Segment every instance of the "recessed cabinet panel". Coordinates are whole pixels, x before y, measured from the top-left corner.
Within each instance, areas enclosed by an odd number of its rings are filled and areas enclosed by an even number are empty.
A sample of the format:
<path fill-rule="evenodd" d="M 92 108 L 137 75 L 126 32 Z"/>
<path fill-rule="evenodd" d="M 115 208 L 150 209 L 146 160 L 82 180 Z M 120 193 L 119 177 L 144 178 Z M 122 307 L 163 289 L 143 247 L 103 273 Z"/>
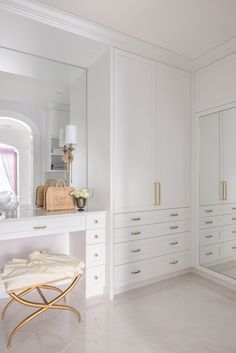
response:
<path fill-rule="evenodd" d="M 154 63 L 141 57 L 120 51 L 116 51 L 115 60 L 114 93 L 114 207 L 116 212 L 154 209 L 155 195 L 155 131 L 154 78 Z"/>

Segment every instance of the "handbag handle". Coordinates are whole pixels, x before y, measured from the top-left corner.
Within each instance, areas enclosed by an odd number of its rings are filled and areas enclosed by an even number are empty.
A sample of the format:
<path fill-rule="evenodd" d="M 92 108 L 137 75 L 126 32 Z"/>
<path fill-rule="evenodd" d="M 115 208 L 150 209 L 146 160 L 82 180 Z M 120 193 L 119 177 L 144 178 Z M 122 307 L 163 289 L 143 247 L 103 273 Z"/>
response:
<path fill-rule="evenodd" d="M 57 179 L 48 179 L 45 184 L 45 186 L 55 186 L 57 181 L 55 180 Z"/>
<path fill-rule="evenodd" d="M 66 186 L 65 181 L 60 179 L 60 181 L 59 179 L 56 183 L 56 187 L 64 187 L 65 189 Z M 62 186 L 58 185 L 60 184 L 64 184 Z"/>

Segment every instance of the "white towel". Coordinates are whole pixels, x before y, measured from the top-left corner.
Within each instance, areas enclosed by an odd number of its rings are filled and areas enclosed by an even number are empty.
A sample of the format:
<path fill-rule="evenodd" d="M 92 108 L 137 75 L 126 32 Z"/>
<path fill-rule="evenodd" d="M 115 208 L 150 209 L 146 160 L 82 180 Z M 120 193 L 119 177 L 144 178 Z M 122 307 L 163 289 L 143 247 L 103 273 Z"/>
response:
<path fill-rule="evenodd" d="M 66 277 L 73 278 L 77 275 L 83 273 L 84 263 L 81 259 L 67 255 L 61 254 L 51 254 L 37 250 L 30 254 L 27 259 L 14 259 L 5 265 L 2 274 L 3 283 L 5 284 L 7 291 L 21 289 L 48 282 L 62 279 Z"/>

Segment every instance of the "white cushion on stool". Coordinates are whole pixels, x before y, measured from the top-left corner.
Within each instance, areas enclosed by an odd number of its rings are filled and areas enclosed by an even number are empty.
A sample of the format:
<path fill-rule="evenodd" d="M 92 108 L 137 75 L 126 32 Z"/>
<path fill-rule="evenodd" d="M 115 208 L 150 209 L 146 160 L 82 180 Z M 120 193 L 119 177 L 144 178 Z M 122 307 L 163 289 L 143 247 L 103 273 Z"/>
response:
<path fill-rule="evenodd" d="M 30 287 L 41 284 L 66 278 L 73 278 L 78 275 L 83 273 L 84 262 L 78 258 L 62 254 L 51 254 L 41 251 L 35 251 L 28 256 L 28 259 L 14 259 L 5 265 L 2 275 L 3 282 L 5 285 L 7 291 L 11 291 Z"/>

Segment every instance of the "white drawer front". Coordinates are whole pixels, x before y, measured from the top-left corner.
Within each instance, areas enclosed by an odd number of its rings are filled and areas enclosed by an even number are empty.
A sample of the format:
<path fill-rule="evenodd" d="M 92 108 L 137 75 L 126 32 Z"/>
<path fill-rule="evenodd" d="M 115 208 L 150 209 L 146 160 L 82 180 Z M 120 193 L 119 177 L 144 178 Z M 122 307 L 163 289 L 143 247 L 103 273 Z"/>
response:
<path fill-rule="evenodd" d="M 151 278 L 155 276 L 155 259 L 148 259 L 150 260 L 145 260 L 143 261 L 126 264 L 125 265 L 115 266 L 114 271 L 114 284 L 115 288 L 121 287 L 126 285 L 147 279 Z"/>
<path fill-rule="evenodd" d="M 220 205 L 212 205 L 210 206 L 201 206 L 200 209 L 200 217 L 205 217 L 221 215 L 222 213 L 222 206 Z"/>
<path fill-rule="evenodd" d="M 236 204 L 224 204 L 223 207 L 223 214 L 236 214 Z"/>
<path fill-rule="evenodd" d="M 236 215 L 223 215 L 222 220 L 223 225 L 228 225 L 233 224 L 235 223 L 236 225 Z"/>
<path fill-rule="evenodd" d="M 90 229 L 105 228 L 105 214 L 91 214 L 86 216 L 86 229 Z"/>
<path fill-rule="evenodd" d="M 231 257 L 236 258 L 236 241 L 233 241 L 223 244 L 222 249 L 222 254 L 223 258 L 226 258 Z"/>
<path fill-rule="evenodd" d="M 201 248 L 200 251 L 200 263 L 201 265 L 216 261 L 220 259 L 221 257 L 221 247 L 218 245 L 212 245 L 214 246 L 205 247 Z"/>
<path fill-rule="evenodd" d="M 176 209 L 162 210 L 154 211 L 138 212 L 132 213 L 116 214 L 114 217 L 114 227 L 116 228 L 133 226 L 158 223 L 165 222 L 183 220 L 190 218 L 190 212 L 189 208 L 182 208 L 180 209 Z"/>
<path fill-rule="evenodd" d="M 236 223 L 235 225 L 231 225 L 225 226 L 222 227 L 222 241 L 236 240 Z"/>
<path fill-rule="evenodd" d="M 220 228 L 208 228 L 200 231 L 200 245 L 206 245 L 214 243 L 221 241 L 221 232 Z"/>
<path fill-rule="evenodd" d="M 211 217 L 201 218 L 200 221 L 200 227 L 201 229 L 214 227 L 216 226 L 220 226 L 221 224 L 221 216 L 214 216 L 216 217 Z"/>
<path fill-rule="evenodd" d="M 191 266 L 190 259 L 190 253 L 189 251 L 185 251 L 177 254 L 162 256 L 156 259 L 156 275 L 159 276 L 178 271 L 188 268 Z"/>
<path fill-rule="evenodd" d="M 105 229 L 94 229 L 96 230 L 92 230 L 86 231 L 86 243 L 87 245 L 92 244 L 101 243 L 105 242 Z"/>
<path fill-rule="evenodd" d="M 152 238 L 151 239 L 135 241 L 116 244 L 115 243 L 114 250 L 114 264 L 117 265 L 130 262 L 137 261 L 143 259 L 149 258 L 155 256 L 155 240 L 156 239 Z"/>
<path fill-rule="evenodd" d="M 163 235 L 168 234 L 181 233 L 190 231 L 190 221 L 176 221 L 172 222 L 165 223 L 155 224 L 132 227 L 115 229 L 114 232 L 114 239 L 115 243 L 126 241 L 142 239 L 150 237 L 154 237 Z"/>
<path fill-rule="evenodd" d="M 95 285 L 95 286 L 99 285 L 103 287 L 105 286 L 105 266 L 103 265 L 101 266 L 97 266 L 92 268 L 88 268 L 86 271 L 86 286 L 91 286 Z"/>
<path fill-rule="evenodd" d="M 165 236 L 157 238 L 156 239 L 156 255 L 164 255 L 177 252 L 179 251 L 188 250 L 190 247 L 190 237 L 189 233 L 186 233 L 182 234 L 178 234 L 169 236 Z"/>
<path fill-rule="evenodd" d="M 88 267 L 101 265 L 105 264 L 105 245 L 103 242 L 102 244 L 88 245 L 86 248 L 86 266 Z"/>

